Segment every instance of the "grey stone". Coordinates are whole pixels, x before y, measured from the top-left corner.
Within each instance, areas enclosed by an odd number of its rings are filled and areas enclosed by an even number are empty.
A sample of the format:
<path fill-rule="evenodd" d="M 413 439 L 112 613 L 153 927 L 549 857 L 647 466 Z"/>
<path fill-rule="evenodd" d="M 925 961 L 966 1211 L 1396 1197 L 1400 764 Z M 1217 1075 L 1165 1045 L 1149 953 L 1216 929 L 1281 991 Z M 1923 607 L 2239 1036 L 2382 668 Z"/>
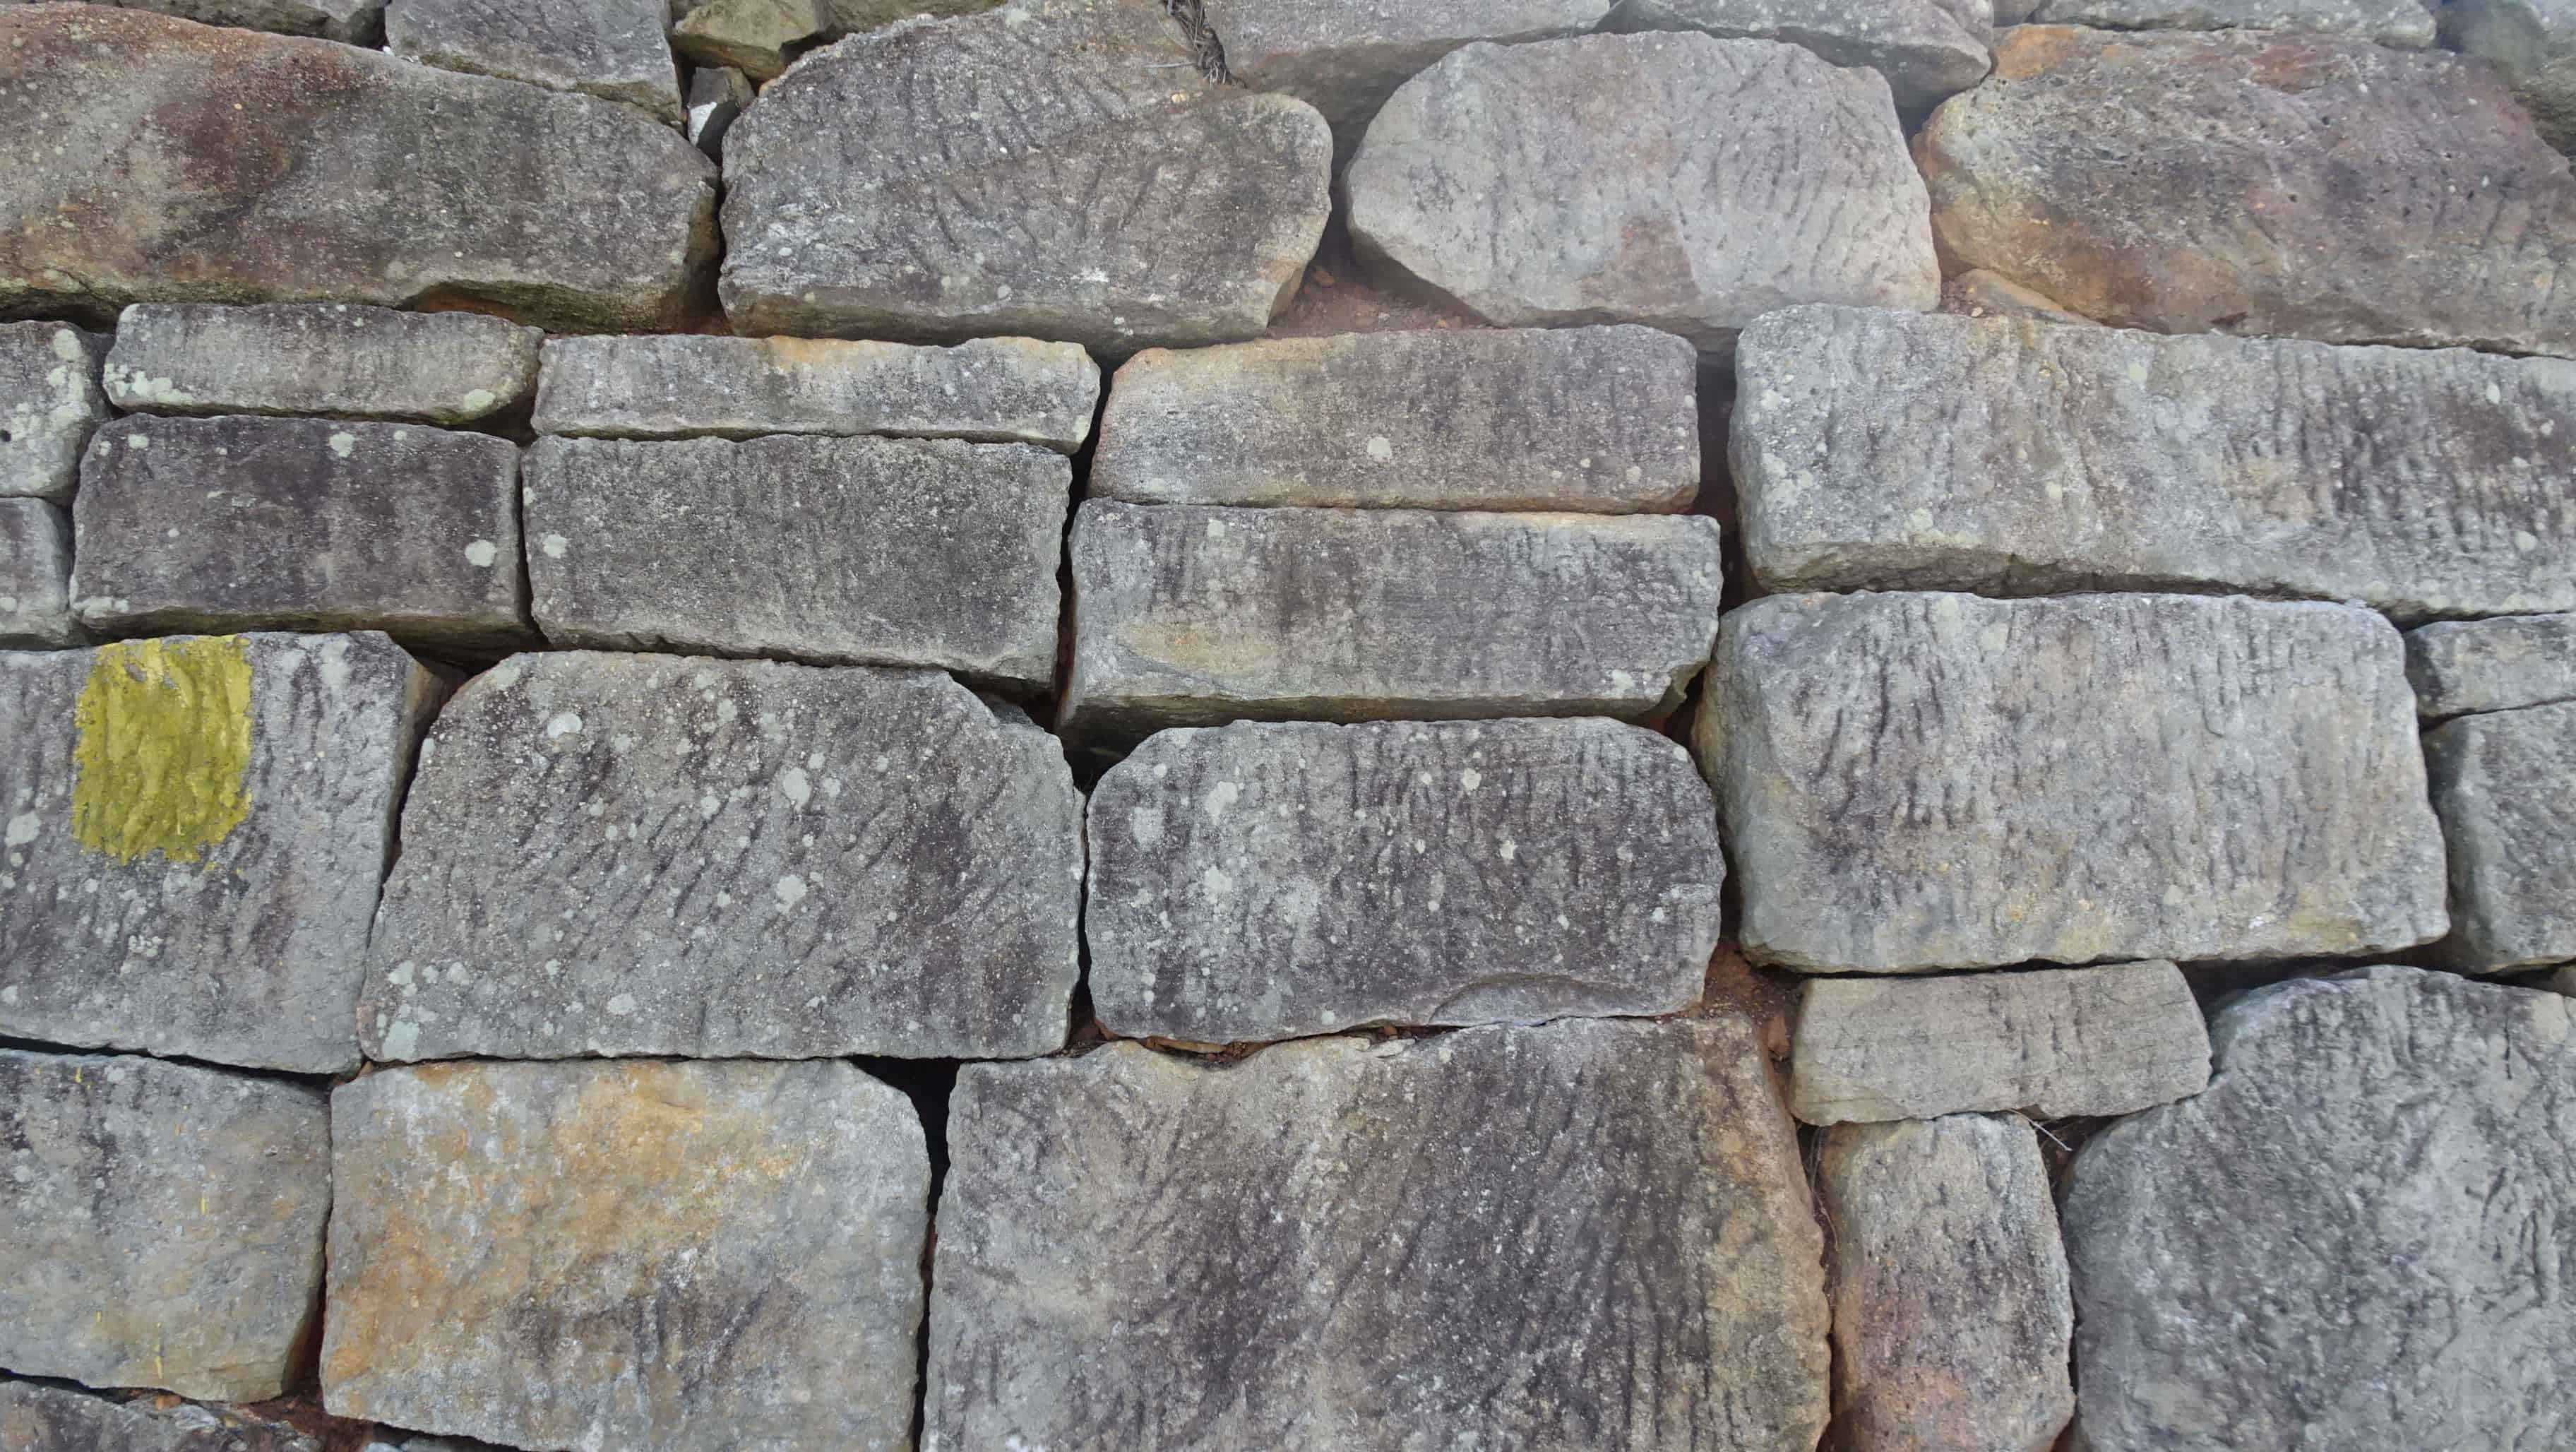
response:
<path fill-rule="evenodd" d="M 1742 337 L 1731 447 L 1752 571 L 1768 590 L 1959 589 L 2010 595 L 2096 589 L 2216 589 L 2362 601 L 2401 619 L 2576 608 L 2576 523 L 2559 481 L 2576 472 L 2576 363 L 2473 353 L 2147 333 L 1877 310 L 1802 307 L 1765 316 Z"/>
<path fill-rule="evenodd" d="M 334 1205 L 322 1386 L 331 1411 L 530 1448 L 895 1448 L 906 1442 L 913 1411 L 930 1170 L 923 1129 L 906 1096 L 843 1063 L 631 1063 L 442 1065 L 368 1075 L 335 1091 L 331 1106 Z"/>
<path fill-rule="evenodd" d="M 67 1378 L 98 1386 L 151 1386 L 209 1399 L 256 1401 L 281 1393 L 321 1286 L 324 1224 L 331 1204 L 329 1124 L 323 1096 L 303 1086 L 138 1057 L 40 1054 L 0 1048 L 0 1142 L 12 1150 L 0 1187 L 0 1366 L 21 1374 Z"/>
<path fill-rule="evenodd" d="M 775 433 L 963 438 L 976 441 L 1032 443 L 1071 453 L 1088 437 L 1101 386 L 1098 368 L 1077 345 L 1016 338 L 981 339 L 946 348 L 882 342 L 666 335 L 563 338 L 548 342 L 534 425 L 546 434 L 638 438 L 708 435 L 743 438 Z"/>
<path fill-rule="evenodd" d="M 1614 32 L 1695 31 L 1722 38 L 1765 39 L 1800 45 L 1837 67 L 1874 69 L 1887 80 L 1898 112 L 1917 119 L 1951 95 L 1975 86 L 1988 72 L 1990 26 L 1980 4 L 1962 4 L 1957 0 L 1620 0 L 1603 28 Z"/>
<path fill-rule="evenodd" d="M 534 618 L 555 645 L 781 655 L 817 662 L 937 666 L 978 681 L 1038 689 L 1052 681 L 1057 652 L 1058 578 L 1071 466 L 1061 455 L 1029 446 L 914 440 L 775 436 L 740 442 L 541 439 L 528 453 L 525 507 Z"/>
<path fill-rule="evenodd" d="M 108 402 L 99 385 L 100 366 L 110 340 L 61 322 L 0 323 L 0 498 L 32 497 L 66 501 L 74 491 L 81 454 L 95 428 L 109 416 Z"/>
<path fill-rule="evenodd" d="M 1592 719 L 1466 723 L 1256 724 L 1157 733 L 1099 781 L 1089 808 L 1091 864 L 1085 919 L 1094 1012 L 1112 1033 L 1208 1043 L 1286 1038 L 1373 1023 L 1460 1025 L 1589 1015 L 1670 1013 L 1695 1006 L 1720 935 L 1723 873 L 1714 805 L 1680 746 L 1639 728 Z"/>
<path fill-rule="evenodd" d="M 1408 331 L 1275 340 L 1180 352 L 1151 350 L 1117 370 L 1089 480 L 1089 496 L 1153 503 L 1566 510 L 1608 514 L 1686 510 L 1697 494 L 1700 470 L 1695 350 L 1681 338 L 1636 326 L 1561 330 Z"/>
<path fill-rule="evenodd" d="M 1836 1427 L 1850 1452 L 1939 1452 L 1943 1449 L 2048 1452 L 2076 1410 L 2068 1369 L 2074 1312 L 2050 1181 L 2033 1127 L 2013 1117 L 1953 1115 L 1922 1122 L 1838 1126 L 1824 1136 L 1818 1178 L 1839 1272 L 1834 1293 Z"/>
<path fill-rule="evenodd" d="M 2407 668 L 2420 714 L 2427 720 L 2576 699 L 2576 614 L 2552 614 L 2434 623 L 2406 632 Z"/>
<path fill-rule="evenodd" d="M 363 305 L 283 303 L 238 307 L 204 304 L 136 304 L 124 309 L 104 371 L 105 393 L 118 409 L 170 414 L 306 415 L 448 424 L 470 423 L 523 405 L 536 383 L 541 331 L 473 312 L 413 313 Z"/>
<path fill-rule="evenodd" d="M 2089 1140 L 2076 1160 L 2062 1211 L 2078 1311 L 2079 1427 L 2096 1452 L 2218 1452 L 2249 1447 L 2539 1449 L 2576 1443 L 2576 1405 L 2565 1394 L 2576 1356 L 2576 1303 L 2558 1270 L 2576 1250 L 2576 1008 L 2567 998 L 2393 966 L 2258 988 L 2220 1011 L 2214 1028 L 2219 1070 L 2206 1094 L 2122 1120 Z"/>
<path fill-rule="evenodd" d="M 676 0 L 672 44 L 679 53 L 703 64 L 737 67 L 754 79 L 766 81 L 779 75 L 803 46 L 916 17 L 950 17 L 993 9 L 1001 0 Z"/>
<path fill-rule="evenodd" d="M 756 98 L 757 88 L 740 69 L 724 66 L 701 66 L 691 73 L 685 97 L 684 133 L 710 157 L 721 160 L 723 138 L 741 112 Z"/>
<path fill-rule="evenodd" d="M 1061 1048 L 1078 967 L 1082 803 L 1058 745 L 1013 709 L 994 710 L 939 673 L 553 651 L 516 657 L 467 684 L 433 728 L 403 814 L 403 855 L 388 879 L 370 948 L 359 1032 L 372 1059 L 589 1055 L 1011 1057 Z"/>
<path fill-rule="evenodd" d="M 512 82 L 439 70 L 349 45 L 202 26 L 145 12 L 92 5 L 0 6 L 0 133 L 78 139 L 79 145 L 32 149 L 0 178 L 0 214 L 22 219 L 77 215 L 79 226 L 14 224 L 0 235 L 0 315 L 64 311 L 101 318 L 134 301 L 332 300 L 405 306 L 471 304 L 561 331 L 654 329 L 686 323 L 715 252 L 715 167 L 680 135 L 631 110 Z"/>
<path fill-rule="evenodd" d="M 1405 84 L 1380 112 L 1346 174 L 1352 236 L 1362 261 L 1397 287 L 1423 292 L 1497 324 L 1522 327 L 1636 321 L 1689 337 L 1704 350 L 1722 351 L 1755 315 L 1804 300 L 1932 308 L 1940 290 L 1922 182 L 1910 162 L 1884 80 L 1870 72 L 1837 70 L 1803 48 L 1767 41 L 1722 41 L 1695 32 L 1593 36 L 1521 46 L 1469 45 Z"/>
<path fill-rule="evenodd" d="M 2441 0 L 2440 38 L 2447 47 L 2494 64 L 2544 137 L 2561 152 L 2576 150 L 2576 0 Z"/>
<path fill-rule="evenodd" d="M 1952 975 L 1921 979 L 1812 978 L 1804 986 L 1792 1060 L 1790 1103 L 1799 1119 L 1815 1124 L 1931 1119 L 1968 1110 L 2024 1110 L 2041 1119 L 2122 1115 L 2196 1093 L 2208 1082 L 2210 1049 L 2203 1016 L 2181 971 L 2169 961 L 2086 968 Z"/>
<path fill-rule="evenodd" d="M 1230 1069 L 1192 1066 L 1127 1043 L 1074 1059 L 963 1068 L 950 1106 L 950 1152 L 934 1265 L 924 1452 L 1021 1447 L 1423 1452 L 1459 1447 L 1812 1449 L 1826 1421 L 1827 1330 L 1818 1233 L 1791 1134 L 1749 1025 L 1725 1020 L 1474 1028 L 1423 1041 L 1323 1038 L 1273 1047 Z"/>
<path fill-rule="evenodd" d="M 447 70 L 494 77 L 631 104 L 673 127 L 684 123 L 676 65 L 666 39 L 667 0 L 390 0 L 385 13 L 388 52 L 403 58 Z"/>
<path fill-rule="evenodd" d="M 2347 36 L 2391 46 L 2423 48 L 2435 43 L 2435 19 L 2425 0 L 2040 0 L 2030 18 L 2041 23 L 2125 30 L 2253 30 L 2315 32 Z"/>
<path fill-rule="evenodd" d="M 380 629 L 411 642 L 467 649 L 501 648 L 529 636 L 521 602 L 525 578 L 514 499 L 518 452 L 507 440 L 413 425 L 228 416 L 205 419 L 134 416 L 101 429 L 87 453 L 73 510 L 76 544 L 73 609 L 83 626 L 111 636 L 272 629 L 315 631 Z"/>
<path fill-rule="evenodd" d="M 2447 844 L 2453 933 L 2438 949 L 2443 961 L 2468 973 L 2496 973 L 2576 959 L 2576 788 L 2576 701 L 2464 717 L 2435 728 L 2423 737 L 2433 802 Z"/>
<path fill-rule="evenodd" d="M 1704 694 L 1696 745 L 1718 791 L 1743 910 L 1742 941 L 1753 960 L 1818 972 L 1911 972 L 2047 961 L 2071 964 L 2151 958 L 2218 960 L 2354 955 L 2428 942 L 2444 932 L 2441 837 L 2428 805 L 2399 637 L 2381 616 L 2353 607 L 2191 596 L 2103 595 L 2003 602 L 1956 594 L 1766 597 L 1728 615 Z"/>
<path fill-rule="evenodd" d="M 39 499 L 0 498 L 0 647 L 16 649 L 60 647 L 77 643 L 82 637 L 69 612 L 68 584 L 72 558 L 69 519 L 58 507 Z"/>
<path fill-rule="evenodd" d="M 1070 540 L 1076 638 L 1062 721 L 1080 733 L 1132 738 L 1167 725 L 1210 725 L 1238 719 L 1354 719 L 1604 715 L 1631 720 L 1671 710 L 1704 662 L 1720 613 L 1722 562 L 1718 526 L 1709 518 L 1143 506 L 1093 499 L 1079 508 Z"/>
<path fill-rule="evenodd" d="M 1256 335 L 1296 290 L 1329 213 L 1330 129 L 1305 102 L 1206 82 L 1161 5 L 1147 0 L 1023 0 L 999 12 L 859 34 L 806 57 L 750 107 L 727 141 L 723 299 L 736 331 L 943 341 L 1013 333 L 1070 340 L 1109 354 L 1239 340 Z"/>
<path fill-rule="evenodd" d="M 2562 995 L 2576 996 L 2576 966 L 2561 967 L 2538 981 L 2539 986 Z"/>
<path fill-rule="evenodd" d="M 363 46 L 374 45 L 381 34 L 386 0 L 89 0 L 95 3 L 156 12 L 214 26 L 235 27 L 288 35 L 314 37 Z M 0 4 L 34 3 L 30 0 L 0 0 Z"/>
<path fill-rule="evenodd" d="M 0 1448 L 8 1452 L 325 1452 L 323 1444 L 289 1424 L 235 1408 L 185 1402 L 159 1394 L 118 1399 L 58 1385 L 0 1379 Z"/>

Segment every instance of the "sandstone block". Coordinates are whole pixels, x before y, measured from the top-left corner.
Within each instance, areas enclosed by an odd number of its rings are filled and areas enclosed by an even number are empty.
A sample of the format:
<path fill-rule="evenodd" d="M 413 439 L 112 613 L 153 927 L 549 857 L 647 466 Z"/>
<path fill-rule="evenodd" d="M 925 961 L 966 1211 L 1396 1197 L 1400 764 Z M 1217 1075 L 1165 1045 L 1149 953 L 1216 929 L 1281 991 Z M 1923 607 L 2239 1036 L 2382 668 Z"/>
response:
<path fill-rule="evenodd" d="M 2392 46 L 2421 48 L 2432 45 L 2436 36 L 2433 12 L 2422 0 L 2041 0 L 2033 19 L 2046 24 L 2094 27 L 2103 30 L 2286 31 L 2328 33 Z M 2447 5 L 2459 0 L 2436 0 Z"/>
<path fill-rule="evenodd" d="M 386 0 L 90 0 L 123 7 L 162 13 L 206 24 L 320 38 L 364 46 L 374 45 L 381 33 Z"/>
<path fill-rule="evenodd" d="M 708 0 L 675 17 L 668 40 L 675 52 L 695 66 L 737 68 L 754 81 L 766 82 L 779 76 L 789 64 L 790 51 L 820 37 L 829 23 L 826 0 Z"/>
<path fill-rule="evenodd" d="M 1619 0 L 1603 28 L 1615 32 L 1694 31 L 1722 38 L 1775 40 L 1800 45 L 1837 67 L 1874 69 L 1887 80 L 1899 113 L 1918 119 L 1947 97 L 1974 86 L 1988 72 L 1990 28 L 1978 5 L 1957 0 Z"/>
<path fill-rule="evenodd" d="M 62 510 L 40 499 L 0 498 L 0 647 L 16 649 L 60 647 L 76 643 L 82 637 L 70 614 L 67 590 L 72 559 L 69 520 Z"/>
<path fill-rule="evenodd" d="M 256 635 L 129 641 L 92 650 L 0 655 L 0 810 L 7 840 L 0 875 L 0 1035 L 310 1073 L 342 1072 L 358 1064 L 354 1017 L 359 971 L 413 743 L 436 698 L 433 677 L 382 635 Z"/>
<path fill-rule="evenodd" d="M 2509 972 L 2576 958 L 2576 785 L 2576 701 L 2463 717 L 2433 729 L 2424 736 L 2433 804 L 2446 838 L 2453 934 L 2439 949 L 2445 962 L 2470 973 Z"/>
<path fill-rule="evenodd" d="M 334 1208 L 322 1387 L 332 1412 L 529 1447 L 890 1448 L 904 1444 L 912 1417 L 930 1169 L 921 1124 L 905 1096 L 844 1063 L 630 1063 L 444 1065 L 374 1074 L 336 1090 L 331 1107 Z"/>
<path fill-rule="evenodd" d="M 213 1407 L 154 1396 L 119 1399 L 43 1383 L 0 1379 L 0 1448 L 8 1452 L 325 1452 L 321 1443 L 288 1424 L 225 1407 Z"/>
<path fill-rule="evenodd" d="M 513 658 L 464 687 L 433 728 L 403 814 L 403 853 L 385 886 L 358 1024 L 369 1057 L 393 1060 L 584 1055 L 1010 1057 L 1061 1048 L 1077 966 L 1082 802 L 1057 743 L 1011 708 L 993 709 L 937 673 L 555 651 Z"/>
<path fill-rule="evenodd" d="M 2494 64 L 2541 132 L 2562 153 L 2576 147 L 2576 5 L 2567 0 L 2444 0 L 2440 7 L 2441 40 L 2449 48 Z"/>
<path fill-rule="evenodd" d="M 152 1386 L 210 1399 L 257 1401 L 282 1392 L 322 1279 L 323 1232 L 331 1201 L 329 1124 L 322 1094 L 302 1086 L 139 1057 L 50 1055 L 0 1048 L 0 1142 L 10 1146 L 9 1173 L 0 1177 L 0 1365 L 22 1374 L 66 1378 L 98 1386 Z M 0 1403 L 0 1426 L 18 1414 Z"/>
<path fill-rule="evenodd" d="M 59 501 L 68 499 L 74 489 L 81 455 L 94 429 L 108 417 L 109 408 L 99 385 L 100 365 L 110 340 L 59 322 L 0 323 L 0 498 L 33 497 Z"/>
<path fill-rule="evenodd" d="M 1273 340 L 1191 351 L 1148 350 L 1118 368 L 1090 476 L 1090 496 L 1156 503 L 1581 511 L 1601 514 L 1682 511 L 1697 497 L 1700 468 L 1695 350 L 1683 339 L 1637 326 L 1558 330 L 1414 331 Z"/>
<path fill-rule="evenodd" d="M 666 39 L 667 0 L 447 0 L 390 0 L 385 15 L 387 50 L 394 55 L 442 69 L 519 81 L 556 91 L 576 92 L 630 104 L 675 127 L 684 121 L 675 62 Z"/>
<path fill-rule="evenodd" d="M 1127 1043 L 1068 1060 L 964 1068 L 956 1086 L 934 1275 L 924 1452 L 1023 1446 L 1256 1447 L 1293 1452 L 1372 1446 L 1812 1448 L 1826 1421 L 1827 1349 L 1819 1242 L 1791 1135 L 1750 1028 L 1733 1020 L 1476 1028 L 1416 1042 L 1331 1038 L 1274 1046 L 1233 1069 L 1202 1069 Z"/>
<path fill-rule="evenodd" d="M 170 414 L 310 415 L 447 424 L 470 423 L 523 405 L 536 382 L 541 331 L 473 312 L 411 313 L 364 305 L 285 303 L 237 307 L 202 304 L 136 304 L 124 309 L 104 373 L 106 395 L 119 409 Z"/>
<path fill-rule="evenodd" d="M 2444 931 L 2441 842 L 2425 798 L 2423 767 L 2397 633 L 2378 615 L 2351 607 L 2189 596 L 2095 595 L 2015 602 L 1939 594 L 1767 597 L 1729 614 L 1712 666 L 1696 744 L 1719 795 L 1744 906 L 1743 943 L 1753 959 L 1809 971 L 1888 973 L 2023 963 L 2355 955 L 2430 941 Z"/>
<path fill-rule="evenodd" d="M 2432 623 L 2407 632 L 2408 674 L 2421 715 L 2428 720 L 2471 713 L 2504 710 L 2576 699 L 2576 613 Z"/>

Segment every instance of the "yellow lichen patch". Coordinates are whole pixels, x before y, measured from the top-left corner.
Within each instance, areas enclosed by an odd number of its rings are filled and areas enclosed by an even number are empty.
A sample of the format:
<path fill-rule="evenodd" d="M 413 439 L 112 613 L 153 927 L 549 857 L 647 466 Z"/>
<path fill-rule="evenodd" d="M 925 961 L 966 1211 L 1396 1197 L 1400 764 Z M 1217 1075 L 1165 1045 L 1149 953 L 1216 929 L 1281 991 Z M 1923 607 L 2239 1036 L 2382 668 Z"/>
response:
<path fill-rule="evenodd" d="M 158 852 L 173 861 L 195 863 L 245 821 L 251 804 L 246 787 L 251 747 L 250 695 L 252 674 L 245 642 L 236 636 L 119 642 L 98 650 L 76 707 L 75 779 L 71 818 L 75 841 L 124 865 Z"/>

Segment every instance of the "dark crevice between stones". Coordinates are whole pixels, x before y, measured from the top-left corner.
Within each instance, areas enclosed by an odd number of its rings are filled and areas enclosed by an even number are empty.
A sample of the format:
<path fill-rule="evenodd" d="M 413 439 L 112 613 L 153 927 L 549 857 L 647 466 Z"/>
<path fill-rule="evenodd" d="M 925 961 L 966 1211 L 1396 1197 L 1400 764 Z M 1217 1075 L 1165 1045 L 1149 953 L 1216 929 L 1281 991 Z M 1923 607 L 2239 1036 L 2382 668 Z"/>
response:
<path fill-rule="evenodd" d="M 920 1447 L 925 1433 L 929 1385 L 930 1326 L 929 1309 L 942 1194 L 949 1165 L 948 1128 L 949 1105 L 963 1061 L 859 1057 L 852 1061 L 862 1071 L 905 1094 L 912 1104 L 923 1129 L 929 1168 L 929 1185 L 925 1236 L 918 1269 L 923 1289 L 923 1314 L 916 1332 L 916 1371 L 910 1445 Z"/>
<path fill-rule="evenodd" d="M 353 1075 L 284 1070 L 236 1065 L 185 1055 L 153 1051 L 149 1049 L 67 1045 L 38 1039 L 0 1035 L 0 1049 L 61 1057 L 104 1058 L 148 1058 L 179 1065 L 314 1089 L 326 1092 L 349 1080 Z"/>
<path fill-rule="evenodd" d="M 1164 0 L 1164 9 L 1182 31 L 1193 52 L 1197 69 L 1206 80 L 1219 85 L 1237 84 L 1227 64 L 1222 39 L 1206 19 L 1203 0 Z"/>

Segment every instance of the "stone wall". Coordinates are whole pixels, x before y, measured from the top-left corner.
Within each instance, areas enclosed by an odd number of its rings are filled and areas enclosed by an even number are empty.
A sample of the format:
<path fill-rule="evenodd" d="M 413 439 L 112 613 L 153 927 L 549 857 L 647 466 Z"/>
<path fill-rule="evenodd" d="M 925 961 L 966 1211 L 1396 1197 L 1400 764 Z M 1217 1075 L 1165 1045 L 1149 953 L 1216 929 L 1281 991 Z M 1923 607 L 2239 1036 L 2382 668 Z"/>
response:
<path fill-rule="evenodd" d="M 1 4 L 0 629 L 0 1452 L 709 1449 L 2116 1452 L 2576 1446 L 2576 285 L 2576 8 L 2545 0 L 180 0 Z"/>

